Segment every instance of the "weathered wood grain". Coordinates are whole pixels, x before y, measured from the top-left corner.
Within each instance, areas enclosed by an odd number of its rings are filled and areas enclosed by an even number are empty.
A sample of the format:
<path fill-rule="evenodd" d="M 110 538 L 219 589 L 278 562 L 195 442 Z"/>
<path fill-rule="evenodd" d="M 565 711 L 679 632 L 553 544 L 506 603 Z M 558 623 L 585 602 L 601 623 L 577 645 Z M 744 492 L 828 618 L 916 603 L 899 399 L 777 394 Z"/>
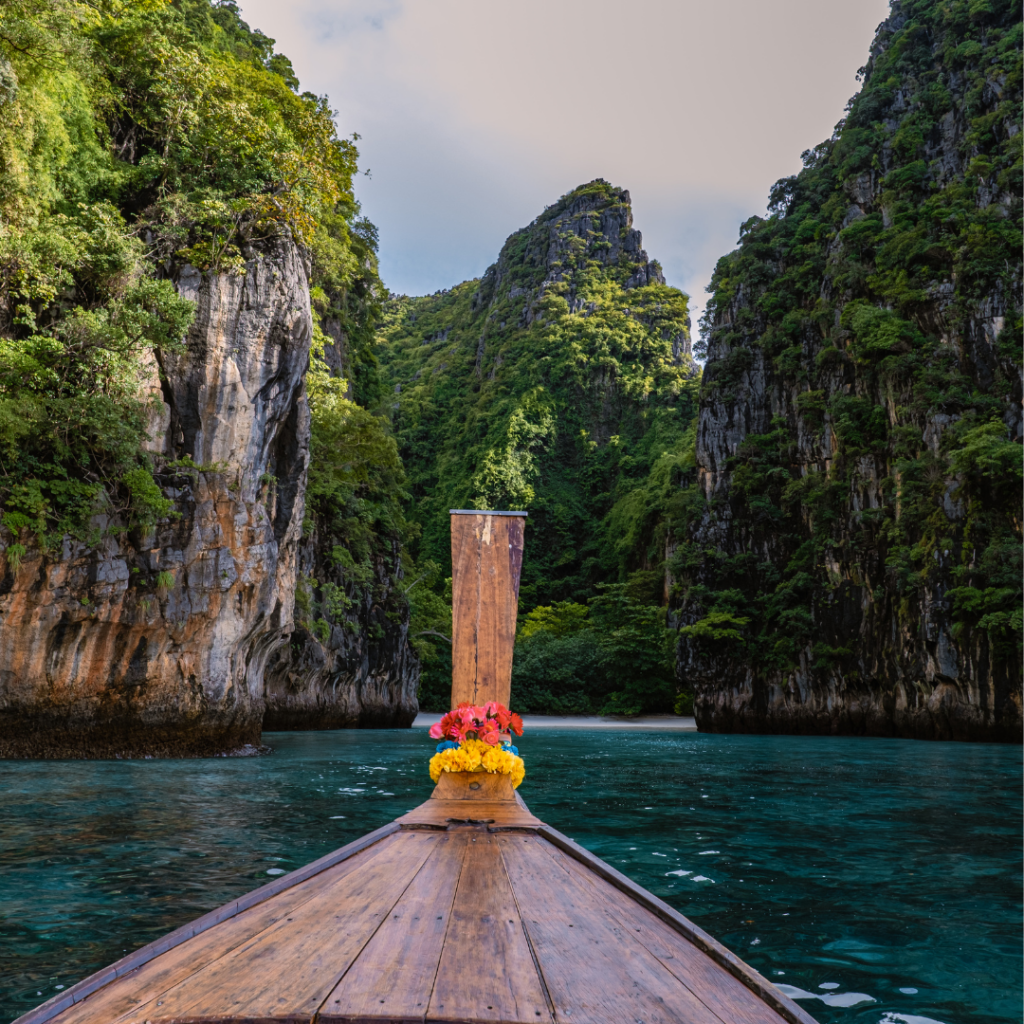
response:
<path fill-rule="evenodd" d="M 523 922 L 558 1020 L 608 1024 L 639 1020 L 649 1024 L 724 1024 L 722 1020 L 675 977 L 627 928 L 604 913 L 591 885 L 584 884 L 557 862 L 557 851 L 537 836 L 496 835 L 511 885 L 523 910 Z"/>
<path fill-rule="evenodd" d="M 309 1021 L 401 896 L 442 837 L 429 832 L 402 832 L 357 872 L 351 872 L 248 941 L 152 1001 L 130 1018 L 131 1023 L 220 1019 L 247 1021 Z"/>
<path fill-rule="evenodd" d="M 451 533 L 453 580 L 453 667 L 452 708 L 462 701 L 480 705 L 492 700 L 507 706 L 510 698 L 512 654 L 514 645 L 519 585 L 523 545 L 524 516 L 482 514 L 459 513 L 451 515 Z"/>
<path fill-rule="evenodd" d="M 429 1020 L 525 1022 L 552 1021 L 548 1001 L 528 944 L 516 902 L 502 862 L 498 836 L 481 833 L 468 842 L 452 918 L 442 954 L 428 1013 Z"/>
<path fill-rule="evenodd" d="M 790 1024 L 816 1024 L 815 1019 L 751 967 L 716 940 L 663 901 L 550 826 L 544 825 L 536 829 L 540 836 L 630 897 L 639 905 L 663 921 L 743 984 Z"/>
<path fill-rule="evenodd" d="M 770 1008 L 746 986 L 659 918 L 577 861 L 558 851 L 552 853 L 562 868 L 592 890 L 594 904 L 602 914 L 633 935 L 683 984 L 708 1007 L 730 1024 L 786 1024 L 784 1018 Z"/>
<path fill-rule="evenodd" d="M 188 943 L 188 951 L 181 954 L 185 964 L 195 955 L 201 966 L 208 933 L 266 904 L 297 886 L 318 877 L 335 866 L 349 861 L 386 840 L 401 827 L 396 823 L 391 823 L 352 842 L 173 931 L 76 984 L 66 991 L 19 1018 L 14 1024 L 43 1024 L 48 1021 L 58 1021 L 62 1024 L 108 1024 L 116 1018 L 108 1011 L 100 1008 L 100 1000 L 113 996 L 112 1006 L 131 1006 L 138 997 L 135 993 L 136 986 L 145 991 L 150 979 L 160 974 L 173 960 L 163 960 Z M 218 937 L 209 940 L 214 951 L 222 940 Z M 76 1015 L 80 1007 L 91 1015 L 80 1019 Z M 276 906 L 268 912 L 271 919 L 279 916 Z M 243 942 L 248 924 L 242 924 Z M 227 948 L 231 948 L 232 938 L 227 938 Z"/>
<path fill-rule="evenodd" d="M 538 827 L 542 822 L 514 801 L 481 801 L 429 800 L 396 820 L 403 827 L 416 825 L 445 827 L 451 824 L 471 822 L 487 823 L 494 827 Z"/>
<path fill-rule="evenodd" d="M 423 807 L 446 818 L 433 832 L 403 830 L 207 929 L 136 968 L 57 1017 L 61 1024 L 262 1024 L 384 1024 L 388 1021 L 529 1021 L 558 1019 L 592 1022 L 642 1019 L 647 1024 L 680 1020 L 693 1024 L 813 1024 L 813 1020 L 753 971 L 676 912 L 559 833 L 538 823 L 530 834 L 491 833 L 484 828 L 445 828 L 448 818 L 487 816 L 510 822 L 516 814 L 537 822 L 520 800 L 427 800 Z M 728 962 L 720 964 L 688 936 L 718 949 Z"/>
<path fill-rule="evenodd" d="M 317 1019 L 319 1024 L 353 1020 L 422 1020 L 426 1013 L 449 925 L 466 849 L 472 837 L 465 833 L 454 832 L 440 837 L 432 853 L 405 892 L 339 983 L 327 997 Z"/>

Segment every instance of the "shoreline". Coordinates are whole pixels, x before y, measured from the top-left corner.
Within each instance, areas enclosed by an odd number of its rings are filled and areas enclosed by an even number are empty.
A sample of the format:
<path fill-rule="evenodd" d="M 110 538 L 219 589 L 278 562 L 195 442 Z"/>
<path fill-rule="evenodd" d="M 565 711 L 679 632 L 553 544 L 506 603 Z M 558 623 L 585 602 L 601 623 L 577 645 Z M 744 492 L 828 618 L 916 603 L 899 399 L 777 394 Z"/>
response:
<path fill-rule="evenodd" d="M 559 716 L 523 715 L 524 730 L 551 728 L 566 729 L 608 729 L 617 730 L 698 732 L 695 718 L 671 715 L 648 715 L 630 719 L 613 717 L 591 716 Z M 426 729 L 441 720 L 441 713 L 420 712 L 411 725 L 412 729 Z"/>

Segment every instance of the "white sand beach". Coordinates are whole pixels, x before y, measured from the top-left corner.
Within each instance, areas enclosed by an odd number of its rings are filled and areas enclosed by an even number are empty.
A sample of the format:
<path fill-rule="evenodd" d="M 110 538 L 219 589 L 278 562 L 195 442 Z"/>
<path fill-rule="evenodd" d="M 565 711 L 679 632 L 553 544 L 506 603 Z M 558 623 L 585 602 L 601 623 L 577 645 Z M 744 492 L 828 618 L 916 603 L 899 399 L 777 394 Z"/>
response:
<path fill-rule="evenodd" d="M 524 731 L 541 728 L 576 729 L 655 730 L 686 731 L 697 732 L 696 718 L 671 715 L 653 715 L 630 718 L 587 716 L 548 716 L 528 715 L 523 717 Z M 412 724 L 412 728 L 428 728 L 440 720 L 442 716 L 436 713 L 419 713 Z"/>

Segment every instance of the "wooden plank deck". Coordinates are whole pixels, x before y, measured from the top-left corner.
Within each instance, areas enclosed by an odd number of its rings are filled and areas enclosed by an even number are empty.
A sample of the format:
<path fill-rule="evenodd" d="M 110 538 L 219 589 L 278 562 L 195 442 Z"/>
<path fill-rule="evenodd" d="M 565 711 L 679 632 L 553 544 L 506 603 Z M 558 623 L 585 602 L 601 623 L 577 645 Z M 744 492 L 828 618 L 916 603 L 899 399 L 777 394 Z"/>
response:
<path fill-rule="evenodd" d="M 784 1024 L 813 1024 L 813 1020 L 772 985 L 671 908 L 534 817 L 500 782 L 490 782 L 482 798 L 454 799 L 469 779 L 456 776 L 452 785 L 361 847 L 322 859 L 320 870 L 296 872 L 182 930 L 78 985 L 18 1020 L 17 1024 L 382 1024 L 389 1022 L 563 1022 L 567 1024 Z"/>

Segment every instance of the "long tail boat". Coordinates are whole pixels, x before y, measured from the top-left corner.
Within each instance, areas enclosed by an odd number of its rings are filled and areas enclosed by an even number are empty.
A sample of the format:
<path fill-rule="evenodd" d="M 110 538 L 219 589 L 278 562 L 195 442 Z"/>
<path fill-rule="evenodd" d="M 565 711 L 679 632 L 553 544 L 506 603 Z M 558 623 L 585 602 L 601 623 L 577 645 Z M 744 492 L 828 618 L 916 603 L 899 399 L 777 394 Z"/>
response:
<path fill-rule="evenodd" d="M 677 911 L 530 813 L 507 773 L 444 771 L 430 799 L 402 817 L 300 869 L 221 907 L 121 959 L 19 1018 L 15 1024 L 380 1024 L 387 1022 L 561 1022 L 565 1024 L 814 1024 L 813 1019 L 772 984 Z M 453 708 L 464 702 L 508 705 L 525 513 L 453 511 Z"/>

